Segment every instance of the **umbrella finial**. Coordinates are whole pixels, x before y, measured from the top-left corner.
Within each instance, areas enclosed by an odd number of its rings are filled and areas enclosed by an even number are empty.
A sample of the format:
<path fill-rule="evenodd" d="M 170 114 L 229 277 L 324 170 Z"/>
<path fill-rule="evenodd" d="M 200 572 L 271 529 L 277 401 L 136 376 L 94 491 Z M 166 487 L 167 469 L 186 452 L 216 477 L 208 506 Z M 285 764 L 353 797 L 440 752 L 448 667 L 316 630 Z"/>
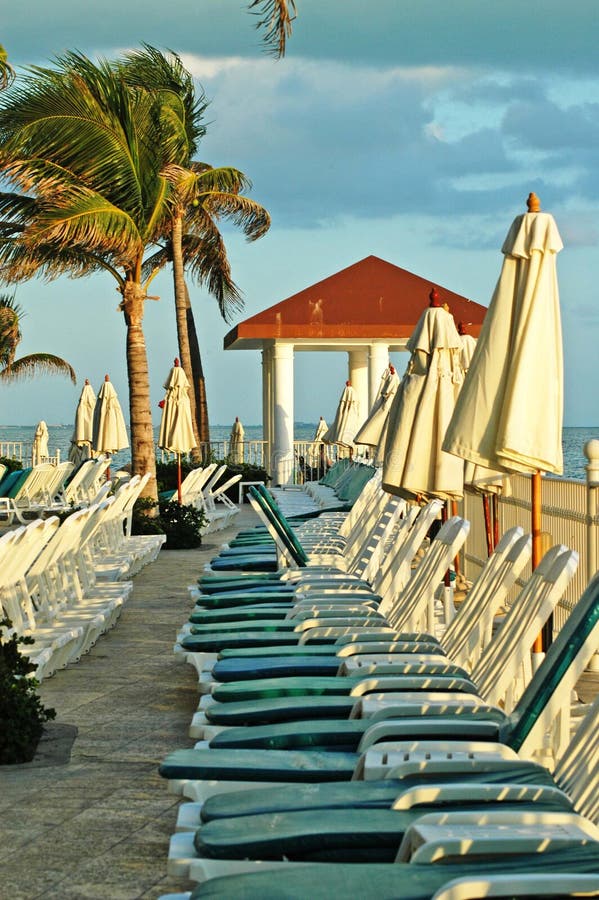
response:
<path fill-rule="evenodd" d="M 107 373 L 105 376 L 105 382 L 109 382 L 110 380 L 109 376 Z"/>
<path fill-rule="evenodd" d="M 175 357 L 174 360 L 174 366 L 179 368 L 180 364 L 179 358 Z"/>
<path fill-rule="evenodd" d="M 395 374 L 395 368 L 392 363 L 389 366 L 389 372 L 391 375 Z"/>
<path fill-rule="evenodd" d="M 539 212 L 541 208 L 540 200 L 538 196 L 533 192 L 528 194 L 527 202 L 528 212 Z"/>
<path fill-rule="evenodd" d="M 86 378 L 84 383 L 85 385 L 89 385 L 90 384 L 89 379 Z"/>
<path fill-rule="evenodd" d="M 440 297 L 437 290 L 434 286 L 429 293 L 429 307 L 440 307 L 441 305 Z"/>
<path fill-rule="evenodd" d="M 351 381 L 349 380 L 347 380 L 345 384 L 346 384 L 347 387 L 351 386 Z"/>

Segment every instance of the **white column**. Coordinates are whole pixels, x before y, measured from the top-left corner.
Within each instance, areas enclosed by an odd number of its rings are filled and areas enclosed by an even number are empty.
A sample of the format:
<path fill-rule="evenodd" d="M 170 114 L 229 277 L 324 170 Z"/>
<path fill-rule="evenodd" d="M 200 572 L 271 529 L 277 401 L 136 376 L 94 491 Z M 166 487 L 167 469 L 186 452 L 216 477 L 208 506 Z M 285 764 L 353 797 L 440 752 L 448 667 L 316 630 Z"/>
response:
<path fill-rule="evenodd" d="M 294 348 L 292 344 L 283 344 L 275 343 L 272 352 L 273 368 L 273 425 L 271 463 L 271 473 L 275 485 L 291 484 L 294 464 Z"/>
<path fill-rule="evenodd" d="M 388 345 L 378 343 L 370 345 L 368 353 L 368 387 L 369 411 L 375 400 L 379 388 L 382 375 L 389 364 L 389 350 Z"/>
<path fill-rule="evenodd" d="M 273 410 L 272 369 L 272 347 L 268 346 L 264 346 L 262 353 L 262 415 L 264 448 L 263 463 L 264 467 L 268 469 L 270 464 L 273 433 Z"/>
<path fill-rule="evenodd" d="M 359 412 L 361 420 L 365 421 L 369 412 L 368 369 L 368 354 L 366 350 L 361 349 L 359 350 L 351 350 L 348 354 L 348 369 L 349 379 L 357 395 L 359 406 Z"/>

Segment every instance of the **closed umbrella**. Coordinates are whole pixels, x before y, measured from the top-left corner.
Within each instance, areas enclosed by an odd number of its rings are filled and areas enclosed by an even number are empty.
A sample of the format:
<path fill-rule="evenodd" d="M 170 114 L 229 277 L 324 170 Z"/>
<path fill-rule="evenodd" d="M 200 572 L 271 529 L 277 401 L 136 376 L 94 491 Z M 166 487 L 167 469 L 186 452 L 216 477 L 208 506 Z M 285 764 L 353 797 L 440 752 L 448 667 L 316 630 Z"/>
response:
<path fill-rule="evenodd" d="M 38 424 L 35 431 L 32 450 L 32 464 L 37 465 L 49 457 L 48 443 L 49 435 L 47 425 L 42 419 Z"/>
<path fill-rule="evenodd" d="M 338 405 L 334 421 L 322 438 L 324 443 L 335 444 L 346 447 L 353 451 L 354 447 L 353 440 L 361 424 L 359 412 L 358 399 L 355 391 L 348 380 L 347 381 Z"/>
<path fill-rule="evenodd" d="M 92 449 L 96 452 L 110 455 L 128 447 L 129 443 L 123 415 L 117 394 L 107 374 L 105 380 L 98 393 L 94 407 L 92 437 Z"/>
<path fill-rule="evenodd" d="M 489 557 L 499 539 L 498 503 L 498 494 L 505 494 L 508 486 L 508 479 L 502 474 L 488 468 L 467 461 L 464 468 L 464 489 L 470 492 L 479 494 L 482 498 L 488 553 Z M 457 327 L 462 341 L 461 364 L 466 376 L 476 347 L 476 340 L 469 332 L 469 323 L 460 322 Z"/>
<path fill-rule="evenodd" d="M 463 379 L 463 372 L 460 364 L 461 340 L 451 314 L 441 305 L 437 291 L 433 289 L 430 295 L 430 305 L 422 314 L 407 344 L 411 354 L 407 369 L 396 392 L 389 414 L 383 464 L 383 489 L 416 502 L 435 497 L 442 499 L 460 499 L 463 493 L 463 462 L 442 450 L 441 446 Z"/>
<path fill-rule="evenodd" d="M 79 399 L 75 415 L 75 423 L 71 441 L 71 447 L 69 453 L 69 458 L 72 462 L 79 463 L 91 456 L 91 449 L 93 434 L 93 419 L 96 397 L 88 379 L 86 379 Z"/>
<path fill-rule="evenodd" d="M 181 454 L 190 452 L 195 445 L 189 391 L 189 383 L 184 371 L 179 364 L 179 360 L 175 357 L 174 364 L 164 385 L 166 395 L 162 404 L 162 415 L 159 433 L 158 446 L 163 449 L 176 454 L 177 458 L 177 482 L 178 500 L 181 504 Z"/>
<path fill-rule="evenodd" d="M 445 440 L 444 449 L 472 462 L 508 472 L 532 473 L 532 495 L 533 566 L 539 563 L 541 551 L 540 475 L 542 471 L 558 474 L 562 472 L 563 362 L 556 256 L 563 245 L 553 216 L 541 212 L 538 198 L 530 193 L 528 200 L 528 212 L 516 217 L 502 246 L 503 266 L 483 326 L 465 383 Z"/>
<path fill-rule="evenodd" d="M 354 443 L 381 449 L 375 453 L 375 462 L 381 464 L 383 455 L 389 415 L 393 400 L 400 383 L 400 379 L 393 365 L 389 365 L 383 374 L 378 392 L 368 418 L 358 432 L 354 439 Z"/>
<path fill-rule="evenodd" d="M 230 435 L 230 444 L 229 455 L 232 463 L 237 464 L 243 464 L 244 460 L 244 429 L 238 417 L 236 417 Z"/>
<path fill-rule="evenodd" d="M 328 430 L 328 426 L 324 418 L 321 415 L 316 429 L 313 440 L 307 450 L 307 463 L 312 468 L 324 467 L 324 447 L 323 440 L 324 436 Z"/>

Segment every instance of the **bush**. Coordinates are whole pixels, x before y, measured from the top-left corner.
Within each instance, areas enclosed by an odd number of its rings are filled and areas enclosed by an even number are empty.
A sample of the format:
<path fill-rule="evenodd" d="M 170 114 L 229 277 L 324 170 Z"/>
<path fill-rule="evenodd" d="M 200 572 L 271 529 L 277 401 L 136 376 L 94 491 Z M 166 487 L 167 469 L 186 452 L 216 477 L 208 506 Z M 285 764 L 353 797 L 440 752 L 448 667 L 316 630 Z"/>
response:
<path fill-rule="evenodd" d="M 55 718 L 55 710 L 43 706 L 36 692 L 39 685 L 35 678 L 29 677 L 36 667 L 18 650 L 21 645 L 35 643 L 32 637 L 18 637 L 14 634 L 6 639 L 2 639 L 2 630 L 11 628 L 10 619 L 0 619 L 0 764 L 13 764 L 27 762 L 32 760 L 43 731 L 44 722 Z"/>
<path fill-rule="evenodd" d="M 192 549 L 201 546 L 201 529 L 206 523 L 206 518 L 203 510 L 187 505 L 182 505 L 175 501 L 159 503 L 158 515 L 151 517 L 147 515 L 147 511 L 156 507 L 155 501 L 146 497 L 137 501 L 133 509 L 132 526 L 132 534 L 150 534 L 163 533 L 167 535 L 166 549 Z"/>
<path fill-rule="evenodd" d="M 21 461 L 17 459 L 6 457 L 0 456 L 0 464 L 7 466 L 7 472 L 4 474 L 8 474 L 13 471 L 23 469 L 23 465 Z"/>

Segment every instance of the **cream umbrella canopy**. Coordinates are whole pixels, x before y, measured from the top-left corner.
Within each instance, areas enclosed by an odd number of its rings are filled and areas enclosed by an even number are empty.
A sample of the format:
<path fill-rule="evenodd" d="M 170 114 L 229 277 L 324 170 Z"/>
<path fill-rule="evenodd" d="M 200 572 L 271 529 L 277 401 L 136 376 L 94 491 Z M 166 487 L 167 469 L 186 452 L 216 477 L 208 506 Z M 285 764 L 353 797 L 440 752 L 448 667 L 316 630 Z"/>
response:
<path fill-rule="evenodd" d="M 244 460 L 244 430 L 238 416 L 236 418 L 230 434 L 230 442 L 229 455 L 232 463 L 237 464 L 243 464 Z"/>
<path fill-rule="evenodd" d="M 129 443 L 123 415 L 117 394 L 107 374 L 103 383 L 98 393 L 94 407 L 92 437 L 92 449 L 98 453 L 105 453 L 110 455 L 128 447 Z"/>
<path fill-rule="evenodd" d="M 49 437 L 47 425 L 42 419 L 38 424 L 35 431 L 32 450 L 32 464 L 37 465 L 49 456 L 48 443 Z"/>
<path fill-rule="evenodd" d="M 75 423 L 71 441 L 71 449 L 68 457 L 74 462 L 80 462 L 88 458 L 91 454 L 91 449 L 93 434 L 93 419 L 96 397 L 88 379 L 86 379 L 79 399 L 75 415 Z"/>
<path fill-rule="evenodd" d="M 395 395 L 389 414 L 383 464 L 383 488 L 389 492 L 417 502 L 434 497 L 442 499 L 460 499 L 463 493 L 463 463 L 442 450 L 441 446 L 463 379 L 463 371 L 460 364 L 461 340 L 451 314 L 441 305 L 437 291 L 433 289 L 430 295 L 430 305 L 422 314 L 407 344 L 411 354 L 408 366 Z"/>
<path fill-rule="evenodd" d="M 189 391 L 189 382 L 177 358 L 175 358 L 174 364 L 164 385 L 166 395 L 162 403 L 162 415 L 159 433 L 158 446 L 163 449 L 176 454 L 177 458 L 177 490 L 179 504 L 182 500 L 181 487 L 181 454 L 190 452 L 195 445 Z"/>
<path fill-rule="evenodd" d="M 359 408 L 357 395 L 350 382 L 347 381 L 338 405 L 334 421 L 322 438 L 324 443 L 337 444 L 353 450 L 354 446 L 353 439 L 360 426 Z"/>
<path fill-rule="evenodd" d="M 380 386 L 368 418 L 354 438 L 354 443 L 381 449 L 375 453 L 375 462 L 381 464 L 388 425 L 388 419 L 394 396 L 400 384 L 400 380 L 393 365 L 389 365 L 383 373 Z"/>
<path fill-rule="evenodd" d="M 308 465 L 312 468 L 324 467 L 323 453 L 324 449 L 324 445 L 323 440 L 324 436 L 328 430 L 328 426 L 324 418 L 321 415 L 316 429 L 313 440 L 306 453 Z"/>
<path fill-rule="evenodd" d="M 515 217 L 502 247 L 503 265 L 483 326 L 464 386 L 445 439 L 444 449 L 474 463 L 509 472 L 533 474 L 532 501 L 533 567 L 541 560 L 540 471 L 560 474 L 563 467 L 561 439 L 563 411 L 563 359 L 556 257 L 563 245 L 553 216 L 541 212 L 538 197 L 530 193 L 528 200 L 528 212 Z"/>

